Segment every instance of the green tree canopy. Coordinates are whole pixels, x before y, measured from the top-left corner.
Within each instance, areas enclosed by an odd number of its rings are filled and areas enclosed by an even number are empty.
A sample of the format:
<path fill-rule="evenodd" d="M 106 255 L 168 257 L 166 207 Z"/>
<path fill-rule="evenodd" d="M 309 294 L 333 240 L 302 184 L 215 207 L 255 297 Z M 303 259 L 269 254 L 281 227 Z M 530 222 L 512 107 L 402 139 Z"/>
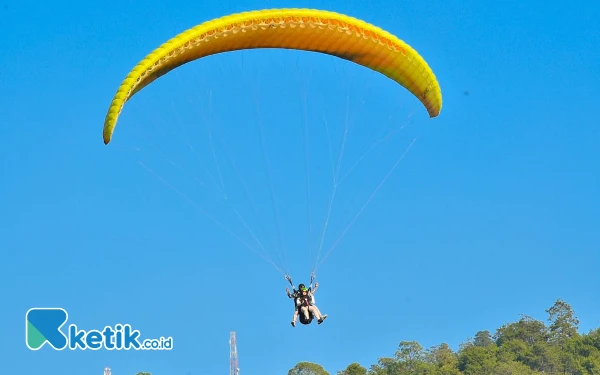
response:
<path fill-rule="evenodd" d="M 523 314 L 516 322 L 504 324 L 493 333 L 487 330 L 478 331 L 473 338 L 465 341 L 455 353 L 446 342 L 425 350 L 417 341 L 401 341 L 394 353 L 393 357 L 382 357 L 367 369 L 357 363 L 352 363 L 344 370 L 338 371 L 336 375 L 572 375 L 600 375 L 600 327 L 584 335 L 578 332 L 579 321 L 570 305 L 559 299 L 546 311 L 548 324 Z M 305 375 L 326 374 L 325 370 L 318 365 L 301 362 L 287 375 Z M 292 372 L 299 367 L 307 372 Z"/>
<path fill-rule="evenodd" d="M 300 362 L 293 367 L 293 368 L 288 371 L 288 375 L 331 375 L 320 365 L 315 363 L 307 362 Z"/>
<path fill-rule="evenodd" d="M 367 369 L 363 367 L 358 363 L 351 363 L 345 370 L 337 372 L 337 375 L 367 375 Z"/>

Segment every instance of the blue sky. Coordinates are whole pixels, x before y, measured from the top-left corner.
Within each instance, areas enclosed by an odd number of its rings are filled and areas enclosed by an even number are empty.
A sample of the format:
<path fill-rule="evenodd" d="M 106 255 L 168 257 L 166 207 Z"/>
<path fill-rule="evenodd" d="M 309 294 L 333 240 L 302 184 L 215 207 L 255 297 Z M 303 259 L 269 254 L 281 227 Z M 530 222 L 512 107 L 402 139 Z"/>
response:
<path fill-rule="evenodd" d="M 524 313 L 540 319 L 558 297 L 572 304 L 585 331 L 598 326 L 600 177 L 598 173 L 600 132 L 595 109 L 600 101 L 600 6 L 588 1 L 421 2 L 228 1 L 212 2 L 155 1 L 45 2 L 3 0 L 0 4 L 0 63 L 2 150 L 0 197 L 2 248 L 2 349 L 5 372 L 25 374 L 58 371 L 64 374 L 99 373 L 109 365 L 115 375 L 149 371 L 155 375 L 216 374 L 228 371 L 228 332 L 236 330 L 242 374 L 283 374 L 299 360 L 318 362 L 333 374 L 355 360 L 366 366 L 393 352 L 401 340 L 417 340 L 427 347 L 445 341 L 455 348 L 478 330 L 494 329 Z M 431 121 L 415 98 L 383 76 L 331 57 L 287 51 L 251 51 L 214 56 L 185 66 L 153 83 L 127 104 L 109 147 L 102 144 L 101 129 L 108 105 L 121 80 L 140 59 L 171 36 L 206 20 L 239 11 L 277 7 L 309 7 L 333 10 L 361 18 L 395 34 L 421 52 L 439 78 L 444 99 L 441 116 Z M 314 255 L 332 177 L 326 129 L 330 129 L 335 155 L 348 117 L 350 126 L 340 173 L 344 174 L 382 134 L 403 128 L 366 157 L 338 187 L 323 252 L 332 245 L 407 146 L 416 138 L 409 152 L 318 271 L 318 305 L 330 317 L 322 326 L 290 327 L 292 305 L 283 292 L 286 285 L 279 272 L 202 214 L 190 201 L 205 208 L 233 232 L 253 240 L 234 212 L 238 212 L 265 246 L 282 254 L 258 129 L 262 122 L 288 266 L 296 282 L 305 282 L 310 271 L 309 222 L 313 225 Z M 172 352 L 30 351 L 24 345 L 23 318 L 28 308 L 55 305 L 68 309 L 70 321 L 87 330 L 129 322 L 146 337 L 173 336 L 176 344 Z M 311 214 L 308 220 L 304 170 L 303 126 L 308 125 Z M 225 165 L 233 158 L 258 210 L 256 216 L 235 171 Z M 214 162 L 207 130 L 211 130 L 220 167 Z M 228 199 L 217 193 L 221 174 Z M 190 138 L 196 153 L 182 139 Z"/>

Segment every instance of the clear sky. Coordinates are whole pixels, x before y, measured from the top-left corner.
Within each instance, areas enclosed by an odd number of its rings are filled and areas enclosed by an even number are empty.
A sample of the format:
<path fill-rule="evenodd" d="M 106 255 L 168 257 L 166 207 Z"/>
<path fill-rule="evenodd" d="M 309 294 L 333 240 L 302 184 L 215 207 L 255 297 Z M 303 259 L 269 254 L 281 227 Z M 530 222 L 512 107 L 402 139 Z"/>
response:
<path fill-rule="evenodd" d="M 0 1 L 0 127 L 0 180 L 1 275 L 3 302 L 0 350 L 4 372 L 16 374 L 99 374 L 106 365 L 117 375 L 148 371 L 156 375 L 216 375 L 228 372 L 228 335 L 236 330 L 242 374 L 284 374 L 299 361 L 317 361 L 333 374 L 355 360 L 368 367 L 382 356 L 392 355 L 401 340 L 418 340 L 426 347 L 446 341 L 454 348 L 479 330 L 492 330 L 524 313 L 545 320 L 544 310 L 560 297 L 574 306 L 584 332 L 600 324 L 599 152 L 600 60 L 600 7 L 594 1 L 341 1 L 337 3 L 274 1 L 21 1 Z M 257 51 L 226 54 L 191 63 L 153 83 L 126 105 L 110 146 L 103 146 L 101 131 L 108 104 L 124 76 L 146 54 L 177 33 L 209 19 L 240 11 L 275 7 L 313 7 L 347 13 L 387 29 L 414 47 L 429 63 L 440 81 L 444 102 L 440 117 L 430 120 L 421 104 L 402 88 L 379 74 L 332 57 L 287 51 Z M 285 296 L 286 283 L 279 272 L 195 208 L 199 205 L 251 245 L 255 242 L 236 214 L 240 215 L 275 260 L 284 253 L 295 283 L 306 282 L 318 247 L 332 175 L 327 129 L 335 158 L 346 123 L 349 129 L 339 174 L 350 172 L 337 191 L 321 255 L 327 252 L 408 145 L 416 138 L 405 158 L 319 268 L 317 303 L 330 318 L 322 325 L 290 327 L 293 305 Z M 88 330 L 129 322 L 146 337 L 174 336 L 172 352 L 29 351 L 24 344 L 24 316 L 29 307 L 56 306 L 68 309 L 70 322 Z M 306 197 L 304 126 L 309 135 L 310 206 Z M 400 127 L 398 131 L 351 168 L 374 142 Z M 279 220 L 274 220 L 273 201 L 279 208 Z M 262 123 L 266 158 L 260 140 Z"/>

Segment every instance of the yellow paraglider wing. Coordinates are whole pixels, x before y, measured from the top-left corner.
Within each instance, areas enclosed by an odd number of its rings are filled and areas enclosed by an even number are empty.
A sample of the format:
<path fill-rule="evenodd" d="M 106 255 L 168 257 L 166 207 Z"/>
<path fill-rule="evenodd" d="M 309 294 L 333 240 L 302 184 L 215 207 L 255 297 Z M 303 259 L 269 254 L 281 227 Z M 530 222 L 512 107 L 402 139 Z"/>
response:
<path fill-rule="evenodd" d="M 361 20 L 332 12 L 306 9 L 274 9 L 239 13 L 209 21 L 183 32 L 156 49 L 135 66 L 119 87 L 112 101 L 105 119 L 103 135 L 105 145 L 110 142 L 116 123 L 125 103 L 136 93 L 159 77 L 184 64 L 203 57 L 224 52 L 247 49 L 266 48 L 277 48 L 303 50 L 324 53 L 348 60 L 383 74 L 406 88 L 422 102 L 431 117 L 435 117 L 441 112 L 442 96 L 438 81 L 426 62 L 415 50 L 395 36 Z"/>

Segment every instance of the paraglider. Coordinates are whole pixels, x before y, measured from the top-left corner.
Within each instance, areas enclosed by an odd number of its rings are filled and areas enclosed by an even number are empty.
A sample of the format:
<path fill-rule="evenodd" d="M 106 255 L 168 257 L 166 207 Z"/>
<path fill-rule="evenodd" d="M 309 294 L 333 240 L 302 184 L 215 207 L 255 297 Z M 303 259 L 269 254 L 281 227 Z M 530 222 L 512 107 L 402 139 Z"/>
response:
<path fill-rule="evenodd" d="M 293 298 L 294 302 L 294 314 L 291 323 L 292 327 L 295 327 L 298 317 L 302 324 L 307 325 L 312 323 L 312 320 L 316 318 L 319 325 L 327 318 L 327 314 L 322 314 L 315 303 L 314 295 L 319 285 L 317 282 L 313 290 L 312 283 L 314 280 L 314 272 L 311 276 L 311 283 L 308 288 L 303 284 L 299 284 L 298 289 L 295 288 L 290 276 L 286 275 L 286 279 L 292 286 L 292 291 L 286 288 L 286 291 L 288 298 Z"/>
<path fill-rule="evenodd" d="M 273 9 L 246 12 L 230 15 L 203 23 L 179 34 L 166 42 L 149 54 L 134 67 L 122 82 L 112 100 L 104 121 L 103 138 L 105 145 L 110 142 L 119 117 L 126 103 L 138 92 L 160 77 L 185 64 L 214 54 L 250 49 L 273 48 L 301 50 L 331 55 L 360 65 L 382 74 L 405 88 L 421 102 L 431 118 L 438 116 L 442 107 L 442 94 L 436 77 L 427 63 L 414 49 L 394 35 L 364 21 L 341 14 L 328 11 L 307 9 Z M 310 324 L 315 317 L 320 324 L 327 316 L 320 313 L 314 302 L 314 290 L 306 288 L 295 289 L 290 278 L 286 276 L 294 291 L 286 290 L 290 298 L 294 298 L 295 310 L 291 325 L 295 326 L 297 316 L 302 324 Z"/>

